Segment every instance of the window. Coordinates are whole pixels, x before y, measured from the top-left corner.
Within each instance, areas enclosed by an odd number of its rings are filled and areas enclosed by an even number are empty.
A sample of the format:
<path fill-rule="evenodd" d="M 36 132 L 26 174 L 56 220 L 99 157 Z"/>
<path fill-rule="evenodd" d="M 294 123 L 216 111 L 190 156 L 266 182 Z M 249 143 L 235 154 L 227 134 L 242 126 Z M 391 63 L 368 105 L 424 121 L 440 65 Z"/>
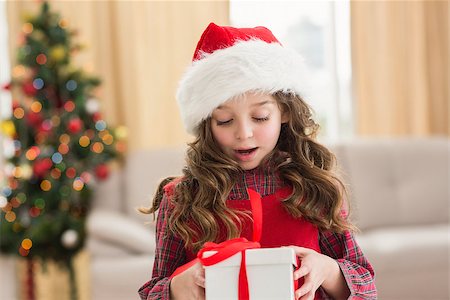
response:
<path fill-rule="evenodd" d="M 297 50 L 304 58 L 310 73 L 311 82 L 307 92 L 307 101 L 312 107 L 315 113 L 315 119 L 321 126 L 319 139 L 334 140 L 340 138 L 351 136 L 353 132 L 351 89 L 350 32 L 349 1 L 343 1 L 336 2 L 330 1 L 305 2 L 301 1 L 252 1 L 230 0 L 230 20 L 232 26 L 243 27 L 265 26 L 270 29 L 283 45 Z"/>

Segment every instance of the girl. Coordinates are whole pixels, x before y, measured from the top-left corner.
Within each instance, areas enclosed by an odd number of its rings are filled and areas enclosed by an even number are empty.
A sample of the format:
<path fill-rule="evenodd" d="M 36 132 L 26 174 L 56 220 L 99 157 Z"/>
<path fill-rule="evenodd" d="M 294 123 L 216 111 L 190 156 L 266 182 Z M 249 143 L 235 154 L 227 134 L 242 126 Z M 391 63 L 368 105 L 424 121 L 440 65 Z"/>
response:
<path fill-rule="evenodd" d="M 252 240 L 252 223 L 247 188 L 255 190 L 262 196 L 263 220 L 261 247 L 292 246 L 301 262 L 301 267 L 293 273 L 302 283 L 295 293 L 296 299 L 377 299 L 373 269 L 360 250 L 352 234 L 353 227 L 348 219 L 344 202 L 345 187 L 334 172 L 335 161 L 332 153 L 314 140 L 319 126 L 312 120 L 310 109 L 300 96 L 304 86 L 303 73 L 304 67 L 298 54 L 282 46 L 268 29 L 263 27 L 249 28 L 223 27 L 210 23 L 198 43 L 193 62 L 180 81 L 177 97 L 185 128 L 197 137 L 187 150 L 187 164 L 180 178 L 168 178 L 162 182 L 150 208 L 142 211 L 152 214 L 159 210 L 156 228 L 157 244 L 152 279 L 138 291 L 142 299 L 204 299 L 204 272 L 200 263 L 175 276 L 170 277 L 176 268 L 192 260 L 206 241 L 219 242 L 240 236 Z"/>

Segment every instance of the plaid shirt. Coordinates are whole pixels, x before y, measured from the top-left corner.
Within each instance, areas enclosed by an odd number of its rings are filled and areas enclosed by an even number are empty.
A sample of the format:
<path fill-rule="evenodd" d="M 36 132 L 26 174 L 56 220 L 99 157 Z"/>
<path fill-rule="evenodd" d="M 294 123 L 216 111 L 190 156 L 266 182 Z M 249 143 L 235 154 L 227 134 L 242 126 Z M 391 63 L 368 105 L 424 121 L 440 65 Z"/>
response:
<path fill-rule="evenodd" d="M 171 233 L 168 228 L 168 217 L 171 211 L 169 204 L 170 193 L 166 192 L 161 202 L 156 225 L 156 247 L 152 278 L 139 289 L 139 294 L 142 300 L 170 300 L 170 281 L 169 276 L 180 266 L 186 263 L 186 254 L 183 240 Z M 337 261 L 351 293 L 350 299 L 377 299 L 377 293 L 374 281 L 374 272 L 355 240 L 351 232 L 342 233 L 326 232 L 319 232 L 319 241 L 321 252 Z M 250 188 L 260 193 L 262 197 L 272 194 L 284 184 L 276 174 L 271 173 L 265 168 L 258 168 L 243 173 L 241 180 L 234 186 L 228 198 L 231 200 L 248 199 L 246 189 Z M 323 299 L 331 299 L 321 288 L 320 293 Z"/>

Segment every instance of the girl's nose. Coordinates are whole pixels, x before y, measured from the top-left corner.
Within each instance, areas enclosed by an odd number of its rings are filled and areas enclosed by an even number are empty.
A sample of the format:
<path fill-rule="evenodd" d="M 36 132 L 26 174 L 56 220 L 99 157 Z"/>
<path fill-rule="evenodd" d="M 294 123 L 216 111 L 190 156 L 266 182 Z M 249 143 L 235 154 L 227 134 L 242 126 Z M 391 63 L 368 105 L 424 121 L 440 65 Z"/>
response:
<path fill-rule="evenodd" d="M 251 125 L 244 121 L 245 122 L 240 122 L 237 124 L 236 133 L 236 138 L 241 140 L 251 138 L 253 135 L 253 129 Z"/>

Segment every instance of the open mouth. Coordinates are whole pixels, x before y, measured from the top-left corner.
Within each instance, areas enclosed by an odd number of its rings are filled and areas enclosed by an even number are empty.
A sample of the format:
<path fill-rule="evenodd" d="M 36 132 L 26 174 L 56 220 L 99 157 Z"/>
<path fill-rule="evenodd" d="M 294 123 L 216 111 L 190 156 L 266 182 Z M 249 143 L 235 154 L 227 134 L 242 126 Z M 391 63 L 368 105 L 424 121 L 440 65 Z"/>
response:
<path fill-rule="evenodd" d="M 257 150 L 257 147 L 254 148 L 244 149 L 235 150 L 236 153 L 238 154 L 245 155 L 250 154 Z"/>

